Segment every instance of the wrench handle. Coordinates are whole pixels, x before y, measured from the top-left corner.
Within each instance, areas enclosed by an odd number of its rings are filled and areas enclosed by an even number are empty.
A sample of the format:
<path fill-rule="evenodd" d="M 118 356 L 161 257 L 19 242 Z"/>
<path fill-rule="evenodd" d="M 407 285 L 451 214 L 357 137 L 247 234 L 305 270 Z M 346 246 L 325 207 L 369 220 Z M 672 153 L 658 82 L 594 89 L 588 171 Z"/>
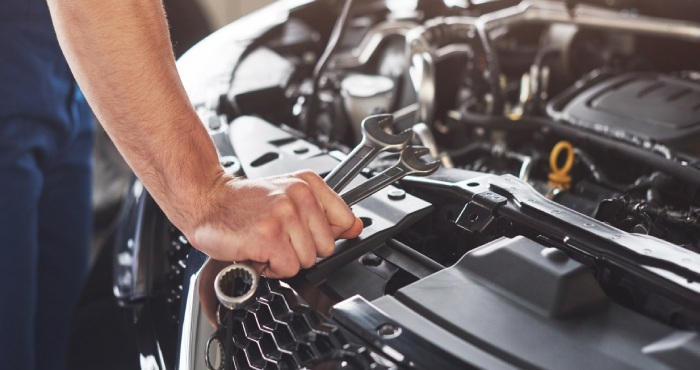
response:
<path fill-rule="evenodd" d="M 349 207 L 368 197 L 392 183 L 411 173 L 408 170 L 402 167 L 394 166 L 373 177 L 366 182 L 356 187 L 341 195 L 341 197 Z"/>
<path fill-rule="evenodd" d="M 328 174 L 324 180 L 331 189 L 338 193 L 346 187 L 361 171 L 361 170 L 375 158 L 380 151 L 376 148 L 366 145 L 359 145 L 352 150 L 345 159 Z"/>

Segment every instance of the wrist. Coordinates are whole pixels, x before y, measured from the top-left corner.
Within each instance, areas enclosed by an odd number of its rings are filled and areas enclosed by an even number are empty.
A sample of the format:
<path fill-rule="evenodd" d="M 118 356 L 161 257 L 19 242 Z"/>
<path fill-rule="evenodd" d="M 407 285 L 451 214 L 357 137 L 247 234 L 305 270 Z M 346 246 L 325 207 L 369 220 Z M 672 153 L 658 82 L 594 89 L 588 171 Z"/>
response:
<path fill-rule="evenodd" d="M 176 184 L 173 188 L 179 195 L 172 197 L 172 201 L 168 201 L 168 207 L 172 207 L 172 209 L 164 210 L 172 222 L 190 239 L 192 239 L 197 228 L 207 223 L 223 204 L 224 192 L 231 182 L 236 181 L 234 177 L 227 174 L 221 166 L 216 166 L 204 171 L 186 185 Z"/>

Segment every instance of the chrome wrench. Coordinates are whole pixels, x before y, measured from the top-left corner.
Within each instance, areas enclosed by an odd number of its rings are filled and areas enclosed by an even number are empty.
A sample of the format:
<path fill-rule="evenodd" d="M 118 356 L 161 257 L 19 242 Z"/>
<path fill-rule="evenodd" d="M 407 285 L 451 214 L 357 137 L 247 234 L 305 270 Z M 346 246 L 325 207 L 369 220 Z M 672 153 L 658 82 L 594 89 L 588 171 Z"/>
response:
<path fill-rule="evenodd" d="M 398 152 L 404 149 L 408 144 L 411 139 L 413 134 L 411 128 L 396 135 L 387 133 L 384 131 L 393 124 L 393 116 L 390 114 L 381 114 L 367 117 L 363 120 L 361 130 L 362 128 L 363 138 L 359 145 L 354 148 L 340 164 L 333 169 L 324 179 L 329 187 L 339 194 L 361 171 L 365 167 L 380 153 L 384 151 L 394 152 Z"/>
<path fill-rule="evenodd" d="M 429 153 L 429 149 L 422 147 L 407 147 L 401 153 L 399 161 L 393 166 L 385 170 L 368 180 L 364 183 L 341 195 L 341 197 L 349 207 L 366 198 L 394 182 L 399 180 L 408 175 L 425 176 L 432 174 L 440 167 L 440 161 L 424 162 L 419 158 Z"/>

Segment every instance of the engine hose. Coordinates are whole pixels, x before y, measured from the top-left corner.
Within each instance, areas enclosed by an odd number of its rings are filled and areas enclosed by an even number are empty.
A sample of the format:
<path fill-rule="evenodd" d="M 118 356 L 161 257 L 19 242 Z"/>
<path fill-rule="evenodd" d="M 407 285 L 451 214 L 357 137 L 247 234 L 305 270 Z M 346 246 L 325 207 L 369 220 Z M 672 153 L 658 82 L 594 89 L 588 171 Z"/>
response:
<path fill-rule="evenodd" d="M 341 45 L 340 41 L 344 37 L 351 15 L 353 0 L 345 0 L 343 8 L 334 26 L 325 49 L 314 68 L 312 88 L 311 94 L 308 98 L 308 104 L 306 114 L 304 115 L 303 124 L 307 137 L 316 138 L 316 118 L 319 108 L 319 103 L 318 92 L 321 78 L 326 70 L 331 57 Z"/>
<path fill-rule="evenodd" d="M 485 153 L 489 153 L 492 151 L 493 145 L 487 142 L 474 142 L 455 150 L 449 151 L 446 153 L 453 159 L 458 159 L 480 152 Z"/>
<path fill-rule="evenodd" d="M 584 142 L 590 142 L 623 155 L 630 159 L 638 161 L 648 166 L 660 171 L 674 176 L 700 187 L 700 171 L 692 167 L 676 162 L 643 148 L 637 147 L 627 143 L 617 141 L 613 139 L 595 135 L 587 131 L 568 126 L 564 124 L 558 124 L 554 122 L 545 123 L 551 131 L 563 136 L 575 138 Z"/>
<path fill-rule="evenodd" d="M 484 27 L 478 26 L 477 31 L 481 41 L 482 47 L 486 60 L 488 71 L 488 78 L 492 96 L 492 108 L 490 113 L 495 116 L 499 116 L 503 114 L 505 105 L 504 100 L 504 96 L 500 84 L 500 75 L 501 71 L 498 57 L 493 47 L 487 31 Z"/>
<path fill-rule="evenodd" d="M 595 180 L 599 183 L 619 191 L 623 191 L 627 186 L 620 184 L 613 181 L 598 168 L 588 153 L 579 148 L 574 148 L 574 152 L 580 161 L 589 171 Z"/>
<path fill-rule="evenodd" d="M 532 101 L 528 102 L 525 109 L 525 113 L 532 113 L 534 109 L 539 109 L 542 102 L 542 92 L 547 93 L 543 89 L 543 80 L 541 75 L 544 67 L 546 58 L 559 56 L 563 53 L 560 49 L 551 47 L 544 47 L 537 52 L 533 64 L 539 75 L 533 86 L 536 88 L 532 92 Z M 536 77 L 531 75 L 531 79 Z"/>
<path fill-rule="evenodd" d="M 690 166 L 670 160 L 646 149 L 638 147 L 626 142 L 621 142 L 614 139 L 601 136 L 586 130 L 543 118 L 525 117 L 516 122 L 503 117 L 485 115 L 472 112 L 466 113 L 462 111 L 462 117 L 469 119 L 464 123 L 485 128 L 495 128 L 507 130 L 521 129 L 530 130 L 546 130 L 573 141 L 593 144 L 616 152 L 632 160 L 640 162 L 654 169 L 671 175 L 700 187 L 700 170 Z"/>

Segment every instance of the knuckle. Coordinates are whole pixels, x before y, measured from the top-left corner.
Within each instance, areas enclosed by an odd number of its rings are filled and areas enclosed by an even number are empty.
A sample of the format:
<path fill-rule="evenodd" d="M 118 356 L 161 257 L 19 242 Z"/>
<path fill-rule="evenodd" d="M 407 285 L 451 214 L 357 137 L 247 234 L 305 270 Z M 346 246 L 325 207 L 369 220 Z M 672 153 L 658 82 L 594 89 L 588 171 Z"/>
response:
<path fill-rule="evenodd" d="M 290 198 L 286 197 L 277 201 L 274 206 L 274 216 L 281 218 L 285 218 L 292 217 L 296 213 L 296 209 L 293 202 Z"/>
<path fill-rule="evenodd" d="M 268 217 L 258 221 L 254 226 L 255 230 L 258 235 L 263 237 L 267 237 L 279 234 L 280 230 L 280 222 L 275 218 Z"/>
<path fill-rule="evenodd" d="M 306 185 L 315 190 L 324 190 L 321 188 L 325 188 L 330 190 L 323 179 L 317 173 L 310 170 L 303 170 L 298 172 L 298 177 L 306 183 Z"/>
<path fill-rule="evenodd" d="M 317 175 L 311 170 L 307 169 L 303 169 L 296 172 L 296 175 L 302 178 L 306 179 L 311 177 L 312 176 Z"/>
<path fill-rule="evenodd" d="M 288 193 L 295 198 L 299 198 L 304 199 L 312 194 L 311 188 L 307 182 L 301 180 L 297 180 L 291 182 L 288 187 Z"/>
<path fill-rule="evenodd" d="M 298 197 L 297 200 L 302 208 L 307 212 L 316 212 L 321 210 L 319 202 L 311 191 L 310 191 Z"/>
<path fill-rule="evenodd" d="M 325 183 L 321 177 L 315 172 L 310 170 L 304 170 L 302 174 L 303 178 L 308 182 L 311 184 L 314 184 Z"/>

